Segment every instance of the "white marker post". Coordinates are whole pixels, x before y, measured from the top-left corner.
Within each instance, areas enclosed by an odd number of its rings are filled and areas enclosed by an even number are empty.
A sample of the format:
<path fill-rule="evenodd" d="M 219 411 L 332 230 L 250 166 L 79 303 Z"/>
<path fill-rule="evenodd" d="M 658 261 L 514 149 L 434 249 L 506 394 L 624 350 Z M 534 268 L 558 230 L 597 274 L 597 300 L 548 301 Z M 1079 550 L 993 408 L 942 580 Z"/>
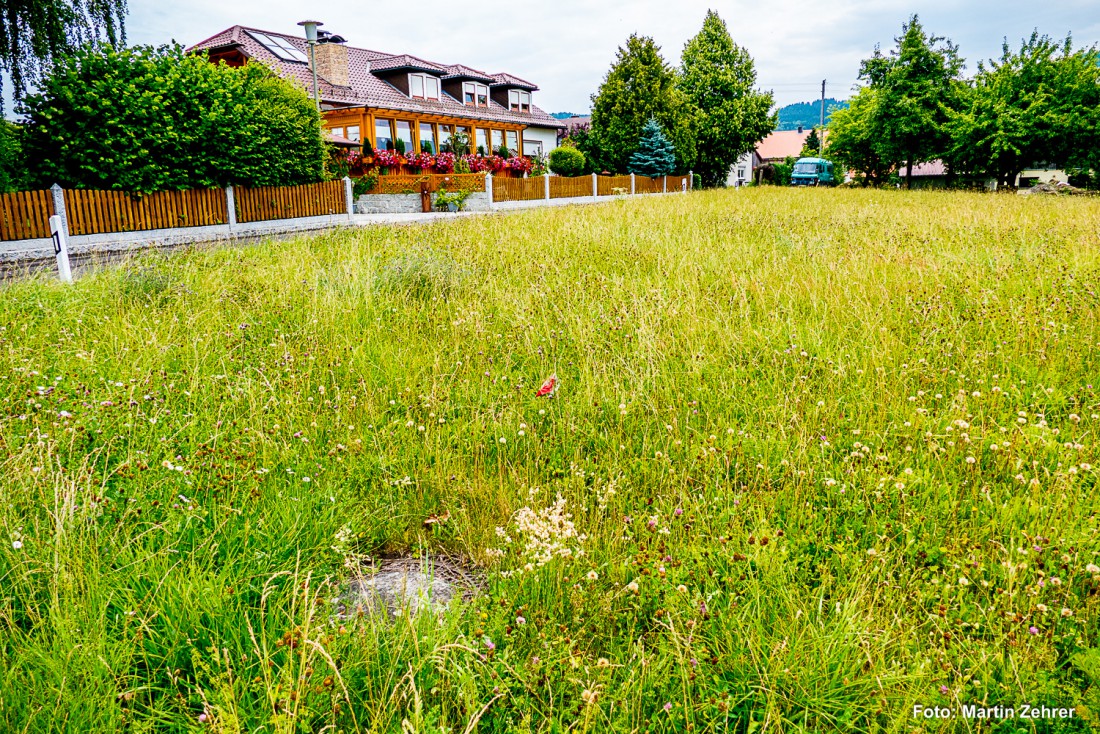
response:
<path fill-rule="evenodd" d="M 62 223 L 62 218 L 58 215 L 52 215 L 49 220 L 51 235 L 57 260 L 59 276 L 61 281 L 67 283 L 72 283 L 72 275 L 69 261 L 67 235 Z"/>

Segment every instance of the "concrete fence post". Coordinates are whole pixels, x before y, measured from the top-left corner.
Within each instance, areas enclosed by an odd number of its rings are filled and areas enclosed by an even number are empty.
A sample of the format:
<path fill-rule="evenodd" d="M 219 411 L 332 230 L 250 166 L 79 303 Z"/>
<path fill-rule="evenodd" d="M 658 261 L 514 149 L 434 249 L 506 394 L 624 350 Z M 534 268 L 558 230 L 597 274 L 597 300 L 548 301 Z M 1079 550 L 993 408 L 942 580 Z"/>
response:
<path fill-rule="evenodd" d="M 546 200 L 550 200 L 551 196 L 550 175 L 549 173 L 544 174 L 544 194 Z"/>
<path fill-rule="evenodd" d="M 630 177 L 630 194 L 633 195 L 635 194 L 635 174 L 631 172 Z"/>
<path fill-rule="evenodd" d="M 49 218 L 49 222 L 53 244 L 58 266 L 59 279 L 65 283 L 72 283 L 72 277 L 68 253 L 68 241 L 67 230 L 61 216 L 55 214 Z"/>
<path fill-rule="evenodd" d="M 233 185 L 229 185 L 225 189 L 227 212 L 227 225 L 231 233 L 237 228 L 237 217 L 235 203 L 235 194 Z"/>
<path fill-rule="evenodd" d="M 663 188 L 662 193 L 667 193 L 667 174 L 665 174 L 662 179 L 662 186 Z"/>
<path fill-rule="evenodd" d="M 354 212 L 354 197 L 352 180 L 347 175 L 343 179 L 346 202 L 347 215 L 350 222 L 353 218 Z"/>
<path fill-rule="evenodd" d="M 693 190 L 694 186 L 694 176 L 693 171 L 689 170 L 688 185 L 688 191 Z"/>
<path fill-rule="evenodd" d="M 491 173 L 487 173 L 485 177 L 485 189 L 489 203 L 489 207 L 492 208 L 493 200 L 493 177 Z"/>
<path fill-rule="evenodd" d="M 597 174 L 593 172 L 592 177 L 592 196 L 597 198 L 598 194 L 598 181 Z"/>
<path fill-rule="evenodd" d="M 68 222 L 63 189 L 56 183 L 50 188 L 53 204 L 54 214 L 60 217 L 62 228 L 67 238 L 70 230 Z"/>

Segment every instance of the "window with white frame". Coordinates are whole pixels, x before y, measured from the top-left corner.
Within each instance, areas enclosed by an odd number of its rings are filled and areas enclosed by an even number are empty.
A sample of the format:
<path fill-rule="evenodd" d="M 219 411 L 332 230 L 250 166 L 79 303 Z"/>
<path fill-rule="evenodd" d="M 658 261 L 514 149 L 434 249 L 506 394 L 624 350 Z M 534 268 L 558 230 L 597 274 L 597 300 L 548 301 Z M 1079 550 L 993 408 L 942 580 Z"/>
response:
<path fill-rule="evenodd" d="M 509 90 L 509 106 L 512 111 L 530 112 L 531 102 L 531 96 L 530 92 L 518 90 Z"/>
<path fill-rule="evenodd" d="M 421 99 L 428 99 L 439 100 L 439 79 L 429 74 L 409 74 L 409 81 L 410 97 Z"/>
<path fill-rule="evenodd" d="M 463 87 L 463 101 L 465 105 L 480 107 L 487 107 L 489 96 L 488 88 L 486 85 L 473 82 L 464 82 Z"/>

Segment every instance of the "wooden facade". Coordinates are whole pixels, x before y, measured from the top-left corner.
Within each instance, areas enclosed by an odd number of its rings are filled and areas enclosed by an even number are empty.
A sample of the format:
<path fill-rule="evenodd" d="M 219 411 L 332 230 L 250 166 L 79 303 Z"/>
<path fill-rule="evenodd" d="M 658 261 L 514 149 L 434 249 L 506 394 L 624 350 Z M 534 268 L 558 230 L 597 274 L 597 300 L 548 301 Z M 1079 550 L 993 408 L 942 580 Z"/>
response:
<path fill-rule="evenodd" d="M 347 127 L 358 126 L 362 145 L 365 152 L 378 147 L 376 139 L 376 122 L 381 119 L 391 121 L 391 135 L 396 137 L 395 122 L 400 121 L 409 123 L 413 140 L 413 148 L 406 153 L 421 153 L 421 123 L 431 125 L 435 139 L 432 152 L 439 153 L 439 125 L 449 125 L 453 131 L 460 128 L 469 130 L 471 151 L 476 152 L 478 131 L 483 131 L 490 148 L 495 139 L 494 132 L 511 150 L 522 147 L 523 131 L 527 126 L 519 123 L 488 121 L 438 114 L 363 107 L 350 107 L 323 111 L 325 131 L 331 132 L 335 129 L 342 129 L 346 138 Z M 515 146 L 509 142 L 509 132 L 515 134 Z M 486 150 L 486 154 L 492 155 L 493 150 Z M 517 155 L 523 150 L 516 150 Z"/>

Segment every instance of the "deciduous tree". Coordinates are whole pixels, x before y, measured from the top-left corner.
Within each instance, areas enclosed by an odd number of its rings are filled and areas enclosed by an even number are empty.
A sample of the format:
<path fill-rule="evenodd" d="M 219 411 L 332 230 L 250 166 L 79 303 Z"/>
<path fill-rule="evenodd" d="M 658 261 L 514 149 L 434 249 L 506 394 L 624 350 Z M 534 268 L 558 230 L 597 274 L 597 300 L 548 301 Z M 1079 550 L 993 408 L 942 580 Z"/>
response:
<path fill-rule="evenodd" d="M 876 49 L 874 56 L 862 62 L 860 76 L 877 92 L 870 122 L 870 130 L 879 156 L 893 165 L 905 164 L 907 168 L 907 187 L 911 180 L 912 167 L 918 163 L 942 157 L 949 146 L 948 111 L 958 99 L 963 62 L 956 47 L 945 38 L 926 34 L 915 14 L 903 27 L 903 35 L 895 39 L 897 46 L 887 57 Z"/>
<path fill-rule="evenodd" d="M 827 138 L 826 157 L 834 162 L 836 168 L 852 169 L 860 173 L 863 184 L 877 185 L 883 183 L 894 165 L 881 154 L 876 135 L 876 115 L 879 102 L 880 91 L 872 87 L 864 87 L 851 99 L 847 108 L 833 110 Z"/>
<path fill-rule="evenodd" d="M 278 77 L 260 63 L 237 68 L 212 64 L 203 56 L 186 54 L 178 47 L 86 48 L 59 60 L 41 85 L 41 92 L 27 96 L 23 112 L 27 115 L 26 149 L 39 185 L 46 186 L 56 182 L 66 187 L 116 189 L 139 192 L 244 184 L 249 186 L 302 184 L 322 179 L 326 154 L 317 110 L 304 90 Z"/>
<path fill-rule="evenodd" d="M 0 119 L 0 193 L 4 193 L 22 189 L 26 173 L 26 166 L 23 151 L 23 131 L 22 126 Z"/>
<path fill-rule="evenodd" d="M 39 77 L 40 73 L 53 59 L 86 43 L 104 41 L 112 45 L 125 42 L 124 17 L 127 11 L 125 0 L 0 0 L 0 80 L 8 75 L 16 101 L 22 99 L 29 83 L 33 84 Z M 0 81 L 0 93 L 5 85 Z M 3 103 L 0 95 L 0 112 Z"/>
<path fill-rule="evenodd" d="M 1004 186 L 1011 186 L 1022 169 L 1038 164 L 1061 167 L 1100 168 L 1100 68 L 1095 47 L 1073 51 L 1071 37 L 1061 42 L 1034 33 L 1015 52 L 1005 42 L 1000 60 L 979 63 L 977 72 L 960 108 L 952 114 L 950 128 L 952 144 L 947 157 L 956 171 L 993 176 Z"/>
<path fill-rule="evenodd" d="M 753 60 L 747 51 L 734 43 L 724 22 L 714 10 L 707 12 L 701 31 L 686 44 L 682 56 L 678 84 L 686 98 L 696 151 L 694 167 L 704 186 L 721 186 L 728 177 L 729 170 L 742 155 L 752 149 L 776 127 L 777 119 L 770 111 L 774 103 L 773 95 L 754 89 L 757 79 Z"/>

